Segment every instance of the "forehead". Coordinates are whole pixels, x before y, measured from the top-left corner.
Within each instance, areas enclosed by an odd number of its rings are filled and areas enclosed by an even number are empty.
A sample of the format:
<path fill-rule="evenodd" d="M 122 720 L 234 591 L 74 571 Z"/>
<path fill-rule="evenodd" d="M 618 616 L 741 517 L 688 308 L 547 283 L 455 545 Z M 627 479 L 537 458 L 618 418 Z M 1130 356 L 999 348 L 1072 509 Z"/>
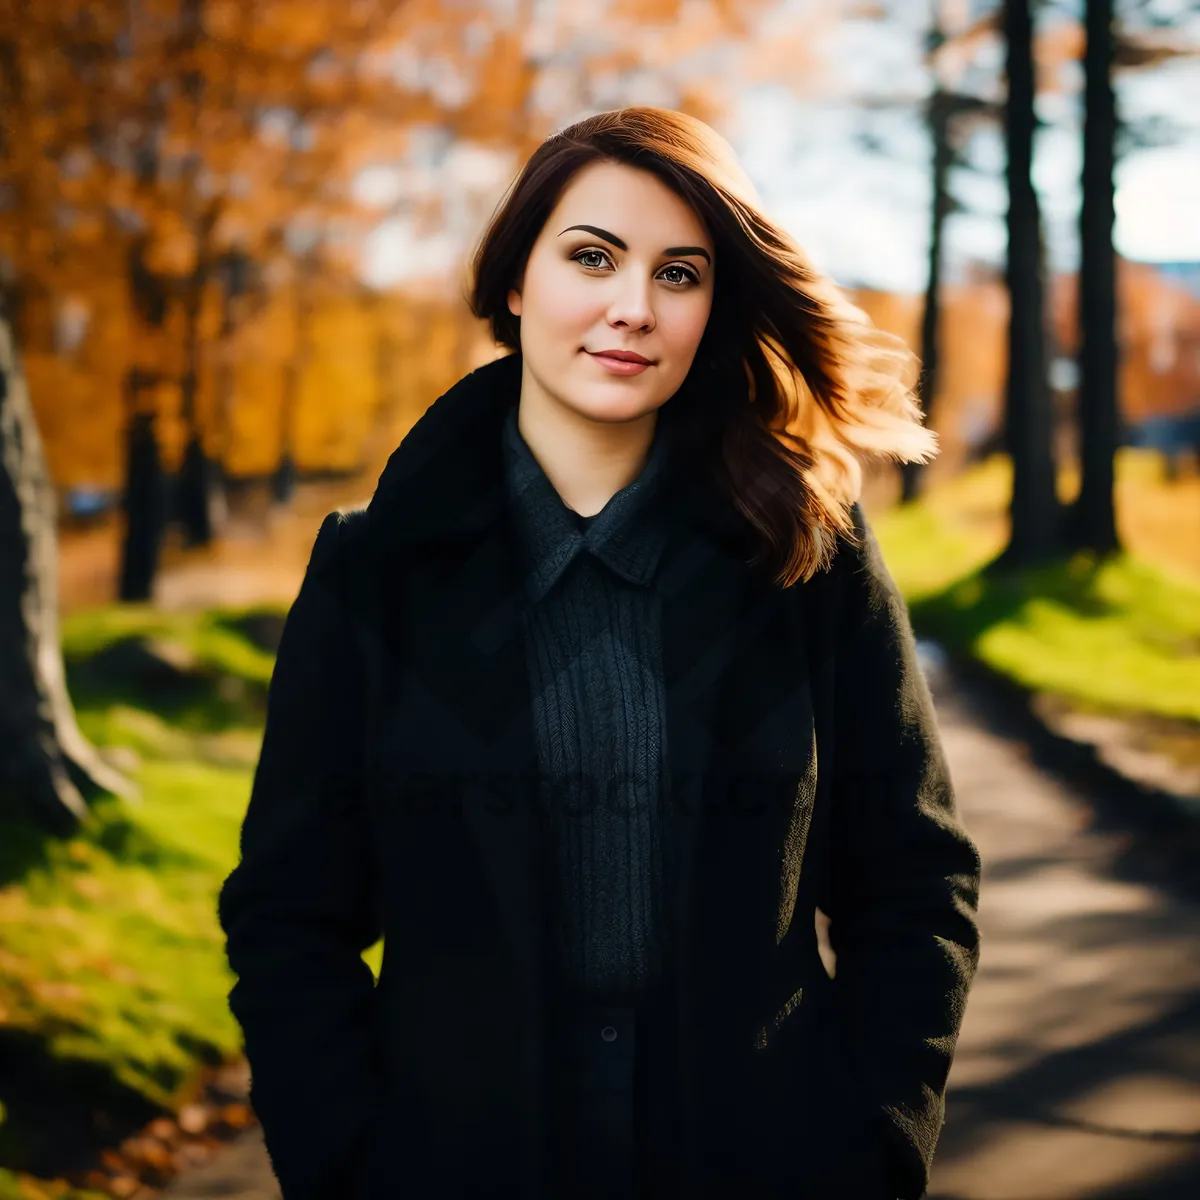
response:
<path fill-rule="evenodd" d="M 641 240 L 658 241 L 663 234 L 685 234 L 699 245 L 712 246 L 703 223 L 686 201 L 650 172 L 619 163 L 602 162 L 589 164 L 574 176 L 562 194 L 547 223 L 545 232 L 552 240 L 566 227 L 577 222 L 603 225 L 631 243 Z M 611 222 L 621 223 L 618 229 Z"/>

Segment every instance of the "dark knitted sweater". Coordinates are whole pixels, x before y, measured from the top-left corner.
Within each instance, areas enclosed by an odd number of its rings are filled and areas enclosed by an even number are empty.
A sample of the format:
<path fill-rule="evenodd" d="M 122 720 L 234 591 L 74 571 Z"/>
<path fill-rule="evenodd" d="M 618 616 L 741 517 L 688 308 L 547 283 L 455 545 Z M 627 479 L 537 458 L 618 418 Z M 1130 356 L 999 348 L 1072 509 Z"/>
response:
<path fill-rule="evenodd" d="M 503 436 L 506 485 L 525 570 L 523 620 L 543 802 L 549 908 L 558 985 L 567 996 L 589 1003 L 635 1003 L 660 980 L 670 945 L 664 899 L 665 716 L 660 637 L 660 603 L 653 584 L 667 533 L 660 500 L 668 458 L 665 439 L 657 435 L 640 477 L 612 497 L 601 512 L 586 520 L 566 507 L 518 431 L 515 407 L 505 423 Z"/>

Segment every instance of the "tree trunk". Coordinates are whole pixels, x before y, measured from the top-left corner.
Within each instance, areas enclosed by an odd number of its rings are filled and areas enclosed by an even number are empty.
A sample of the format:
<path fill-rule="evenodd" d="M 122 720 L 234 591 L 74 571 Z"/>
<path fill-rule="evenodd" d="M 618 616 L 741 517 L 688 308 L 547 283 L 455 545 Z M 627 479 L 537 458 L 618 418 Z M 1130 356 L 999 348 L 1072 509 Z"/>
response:
<path fill-rule="evenodd" d="M 1111 70 L 1113 51 L 1112 0 L 1089 0 L 1086 6 L 1085 105 L 1080 233 L 1079 315 L 1081 330 L 1079 405 L 1081 491 L 1069 514 L 1068 535 L 1072 545 L 1106 555 L 1118 548 L 1114 503 L 1114 462 L 1119 440 L 1119 413 L 1117 399 L 1115 256 L 1112 240 L 1114 216 L 1114 172 L 1116 116 Z"/>
<path fill-rule="evenodd" d="M 295 315 L 296 320 L 295 351 L 287 369 L 281 411 L 279 460 L 273 478 L 273 499 L 276 504 L 285 505 L 292 501 L 297 480 L 295 457 L 295 433 L 303 373 L 310 368 L 313 359 L 312 326 L 314 307 L 312 288 L 318 272 L 313 250 L 309 249 L 298 259 L 294 279 L 296 300 Z"/>
<path fill-rule="evenodd" d="M 122 603 L 142 603 L 152 599 L 154 581 L 157 574 L 169 508 L 168 483 L 159 450 L 155 412 L 142 407 L 141 392 L 154 383 L 133 367 L 127 377 L 126 480 L 123 501 L 125 529 L 118 593 Z"/>
<path fill-rule="evenodd" d="M 1013 466 L 1010 542 L 997 565 L 1022 567 L 1046 561 L 1058 554 L 1061 538 L 1061 516 L 1056 490 L 1053 444 L 1053 411 L 1047 377 L 1040 219 L 1038 201 L 1030 174 L 1035 127 L 1031 0 L 1005 0 L 1004 17 L 1007 46 L 1008 101 L 1006 106 L 1007 174 L 1009 201 L 1007 218 L 1008 248 L 1006 277 L 1010 299 L 1009 362 L 1006 395 L 1006 439 Z"/>
<path fill-rule="evenodd" d="M 919 394 L 927 425 L 930 419 L 936 395 L 939 367 L 940 292 L 941 287 L 943 226 L 949 207 L 947 184 L 951 155 L 949 136 L 950 96 L 938 86 L 931 97 L 928 112 L 928 122 L 932 143 L 932 203 L 927 286 L 922 320 Z M 901 504 L 917 499 L 924 463 L 908 462 L 901 465 Z M 934 35 L 940 43 L 940 28 Z"/>
<path fill-rule="evenodd" d="M 190 547 L 206 546 L 222 531 L 226 520 L 227 506 L 221 464 L 207 454 L 197 410 L 200 360 L 200 320 L 205 287 L 211 272 L 213 258 L 212 233 L 220 213 L 220 206 L 215 204 L 207 207 L 201 218 L 193 222 L 197 244 L 196 265 L 185 289 L 186 365 L 182 382 L 182 417 L 190 433 L 175 484 L 175 504 L 173 514 L 184 534 L 184 544 Z"/>
<path fill-rule="evenodd" d="M 205 291 L 215 261 L 214 233 L 225 206 L 222 197 L 201 205 L 198 184 L 200 156 L 191 156 L 183 173 L 184 212 L 195 239 L 197 260 L 184 289 L 186 366 L 182 386 L 182 413 L 190 434 L 175 485 L 176 497 L 175 516 L 183 532 L 186 547 L 207 546 L 221 532 L 228 514 L 224 475 L 220 463 L 207 455 L 196 407 L 200 362 L 200 321 Z M 204 98 L 205 76 L 195 65 L 197 51 L 204 39 L 203 0 L 183 0 L 179 10 L 180 32 L 178 48 L 184 66 L 169 65 L 171 73 L 179 72 L 181 91 L 191 108 L 190 136 L 198 139 L 199 114 Z"/>
<path fill-rule="evenodd" d="M 55 499 L 38 430 L 9 325 L 0 316 L 0 820 L 24 816 L 53 834 L 69 835 L 88 811 L 81 790 L 133 796 L 137 789 L 104 760 L 80 732 L 68 694 L 59 638 Z"/>

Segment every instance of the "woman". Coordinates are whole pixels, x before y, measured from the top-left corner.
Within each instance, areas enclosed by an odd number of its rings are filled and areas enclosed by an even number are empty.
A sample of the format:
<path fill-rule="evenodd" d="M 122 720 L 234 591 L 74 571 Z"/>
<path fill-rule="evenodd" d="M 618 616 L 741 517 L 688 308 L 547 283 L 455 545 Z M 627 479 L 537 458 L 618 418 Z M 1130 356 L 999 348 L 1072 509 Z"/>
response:
<path fill-rule="evenodd" d="M 511 353 L 471 373 L 435 402 L 393 453 L 367 510 L 325 518 L 278 651 L 263 745 L 242 836 L 242 858 L 219 898 L 257 1110 L 285 1200 L 422 1195 L 543 1197 L 726 1196 L 913 1200 L 923 1194 L 942 1119 L 945 1082 L 977 956 L 978 853 L 961 826 L 906 613 L 859 508 L 859 452 L 925 460 L 935 451 L 911 392 L 911 355 L 847 304 L 762 211 L 728 144 L 706 125 L 679 112 L 636 107 L 591 117 L 548 139 L 526 164 L 475 256 L 472 309 Z M 834 975 L 822 966 L 814 917 L 829 915 Z M 383 934 L 386 953 L 377 987 L 360 955 Z"/>

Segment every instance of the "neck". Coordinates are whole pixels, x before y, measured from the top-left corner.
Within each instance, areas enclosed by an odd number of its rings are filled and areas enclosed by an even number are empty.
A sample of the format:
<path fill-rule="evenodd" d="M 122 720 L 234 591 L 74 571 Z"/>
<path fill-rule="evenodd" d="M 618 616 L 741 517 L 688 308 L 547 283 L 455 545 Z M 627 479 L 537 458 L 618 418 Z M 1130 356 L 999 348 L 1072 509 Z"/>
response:
<path fill-rule="evenodd" d="M 535 397 L 531 390 L 523 386 L 518 409 L 517 429 L 566 507 L 587 518 L 600 512 L 611 497 L 637 479 L 645 465 L 654 439 L 658 414 L 657 410 L 627 422 L 595 422 L 544 397 Z"/>

